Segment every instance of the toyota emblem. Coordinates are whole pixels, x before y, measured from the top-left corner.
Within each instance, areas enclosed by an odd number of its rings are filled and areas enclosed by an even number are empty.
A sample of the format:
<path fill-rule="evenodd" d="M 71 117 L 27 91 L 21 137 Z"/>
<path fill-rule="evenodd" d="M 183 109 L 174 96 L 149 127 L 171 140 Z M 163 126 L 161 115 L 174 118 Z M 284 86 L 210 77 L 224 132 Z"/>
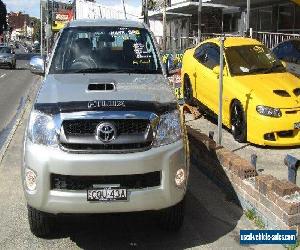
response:
<path fill-rule="evenodd" d="M 97 127 L 96 133 L 96 137 L 97 139 L 103 141 L 101 142 L 107 143 L 113 141 L 116 137 L 116 129 L 114 125 L 110 123 L 100 123 Z"/>

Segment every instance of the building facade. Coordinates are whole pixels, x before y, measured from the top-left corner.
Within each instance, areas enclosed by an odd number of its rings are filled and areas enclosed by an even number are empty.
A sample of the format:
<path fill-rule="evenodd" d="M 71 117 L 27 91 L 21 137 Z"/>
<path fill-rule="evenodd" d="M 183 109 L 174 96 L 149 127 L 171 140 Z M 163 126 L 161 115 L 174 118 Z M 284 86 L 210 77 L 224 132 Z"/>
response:
<path fill-rule="evenodd" d="M 250 21 L 250 27 L 254 31 L 278 33 L 278 32 L 300 34 L 300 0 L 251 0 Z M 201 30 L 202 34 L 220 33 L 243 34 L 246 30 L 246 10 L 247 12 L 246 0 L 202 0 L 201 23 Z M 176 47 L 187 47 L 183 43 L 189 38 L 198 37 L 198 14 L 199 0 L 171 0 L 167 9 L 167 40 L 170 48 L 173 39 Z M 149 14 L 150 19 L 154 21 L 162 21 L 163 14 L 161 10 Z"/>

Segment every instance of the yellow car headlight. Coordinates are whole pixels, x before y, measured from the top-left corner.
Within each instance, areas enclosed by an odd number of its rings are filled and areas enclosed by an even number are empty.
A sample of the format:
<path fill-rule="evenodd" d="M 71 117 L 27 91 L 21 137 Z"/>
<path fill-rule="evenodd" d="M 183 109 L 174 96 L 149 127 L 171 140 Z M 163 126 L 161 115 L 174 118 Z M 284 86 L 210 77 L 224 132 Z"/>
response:
<path fill-rule="evenodd" d="M 256 111 L 260 114 L 266 116 L 278 118 L 282 116 L 282 113 L 280 109 L 276 108 L 269 107 L 261 105 L 260 105 L 256 107 Z"/>

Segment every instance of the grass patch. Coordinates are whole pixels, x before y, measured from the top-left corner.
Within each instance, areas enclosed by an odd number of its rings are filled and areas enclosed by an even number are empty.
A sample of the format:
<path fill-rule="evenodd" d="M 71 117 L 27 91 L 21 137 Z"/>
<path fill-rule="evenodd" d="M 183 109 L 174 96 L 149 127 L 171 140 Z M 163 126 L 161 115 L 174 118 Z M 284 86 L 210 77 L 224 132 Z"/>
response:
<path fill-rule="evenodd" d="M 250 209 L 246 211 L 245 214 L 248 219 L 254 222 L 256 226 L 260 229 L 264 229 L 265 227 L 265 225 L 261 218 L 257 216 L 256 211 L 254 209 Z"/>
<path fill-rule="evenodd" d="M 294 250 L 298 249 L 299 246 L 300 248 L 300 242 L 299 238 L 296 242 L 296 244 L 290 245 L 285 245 L 285 248 L 289 250 Z"/>

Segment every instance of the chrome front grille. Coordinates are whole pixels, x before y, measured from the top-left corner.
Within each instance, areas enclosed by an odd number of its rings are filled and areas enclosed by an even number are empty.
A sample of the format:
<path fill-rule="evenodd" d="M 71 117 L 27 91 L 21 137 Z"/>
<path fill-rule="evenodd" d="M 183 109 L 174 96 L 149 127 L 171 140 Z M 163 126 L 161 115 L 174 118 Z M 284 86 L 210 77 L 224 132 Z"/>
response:
<path fill-rule="evenodd" d="M 101 123 L 104 122 L 108 122 L 112 123 L 116 128 L 119 136 L 120 135 L 131 135 L 144 134 L 148 128 L 149 122 L 148 120 L 133 120 L 129 119 L 121 120 L 101 120 L 93 119 L 91 120 L 67 120 L 63 121 L 63 125 L 64 131 L 66 136 L 82 136 L 95 135 L 97 126 Z"/>
<path fill-rule="evenodd" d="M 141 152 L 151 149 L 153 141 L 155 128 L 158 122 L 158 116 L 150 112 L 142 112 L 129 111 L 125 112 L 81 112 L 77 113 L 63 114 L 61 118 L 61 123 L 59 136 L 60 148 L 64 151 L 74 153 L 88 153 L 101 154 L 114 153 L 112 154 Z M 109 124 L 114 128 L 114 136 L 107 141 L 103 137 L 102 125 L 103 126 Z"/>

